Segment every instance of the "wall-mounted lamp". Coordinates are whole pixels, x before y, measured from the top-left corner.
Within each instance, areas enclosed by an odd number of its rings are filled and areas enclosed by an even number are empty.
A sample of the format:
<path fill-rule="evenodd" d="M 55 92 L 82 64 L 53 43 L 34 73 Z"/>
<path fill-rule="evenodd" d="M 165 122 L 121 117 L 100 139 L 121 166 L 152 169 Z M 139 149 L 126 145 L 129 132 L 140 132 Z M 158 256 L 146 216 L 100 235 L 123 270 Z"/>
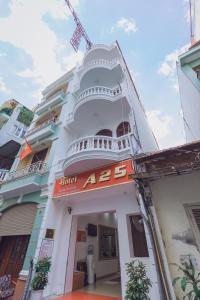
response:
<path fill-rule="evenodd" d="M 71 207 L 67 207 L 68 213 L 71 214 L 72 210 L 72 208 Z"/>

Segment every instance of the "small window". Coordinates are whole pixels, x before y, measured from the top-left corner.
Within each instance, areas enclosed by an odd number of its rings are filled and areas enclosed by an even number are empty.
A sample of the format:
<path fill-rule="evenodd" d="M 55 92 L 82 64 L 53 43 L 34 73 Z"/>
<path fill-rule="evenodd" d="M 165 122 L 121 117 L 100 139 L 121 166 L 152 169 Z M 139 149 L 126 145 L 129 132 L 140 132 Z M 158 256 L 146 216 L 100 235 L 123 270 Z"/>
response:
<path fill-rule="evenodd" d="M 21 128 L 19 127 L 18 127 L 15 133 L 17 137 L 18 136 L 19 136 L 21 132 Z"/>
<path fill-rule="evenodd" d="M 46 148 L 40 151 L 35 153 L 32 159 L 31 165 L 32 164 L 39 162 L 44 161 L 45 161 L 46 156 L 47 154 L 48 148 Z"/>
<path fill-rule="evenodd" d="M 189 220 L 191 227 L 192 230 L 199 250 L 200 248 L 200 205 L 197 205 L 193 204 L 195 205 L 185 205 L 186 211 L 189 218 Z"/>
<path fill-rule="evenodd" d="M 197 76 L 197 77 L 200 81 L 200 65 L 192 69 L 196 72 Z"/>
<path fill-rule="evenodd" d="M 104 129 L 100 130 L 98 133 L 95 134 L 98 136 L 105 136 L 112 137 L 112 131 L 108 129 Z"/>
<path fill-rule="evenodd" d="M 117 132 L 116 130 L 117 137 L 119 137 L 127 134 L 131 132 L 131 130 L 129 122 L 125 121 L 127 122 L 124 122 L 120 123 L 118 127 L 117 128 Z"/>
<path fill-rule="evenodd" d="M 141 215 L 132 215 L 130 216 L 129 217 L 130 229 L 131 233 L 132 245 L 134 257 L 149 257 L 148 249 L 147 244 L 145 231 L 143 221 L 143 219 Z"/>
<path fill-rule="evenodd" d="M 21 134 L 21 138 L 23 138 L 25 136 L 26 130 L 23 129 Z"/>

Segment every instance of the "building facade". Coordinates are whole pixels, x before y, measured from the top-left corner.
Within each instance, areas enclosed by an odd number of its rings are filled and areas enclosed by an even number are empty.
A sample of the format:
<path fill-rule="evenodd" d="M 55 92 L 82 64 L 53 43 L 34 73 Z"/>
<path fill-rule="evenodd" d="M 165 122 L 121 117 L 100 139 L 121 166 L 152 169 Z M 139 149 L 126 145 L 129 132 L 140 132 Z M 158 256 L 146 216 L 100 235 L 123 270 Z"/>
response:
<path fill-rule="evenodd" d="M 60 114 L 60 126 L 59 135 L 52 145 L 53 157 L 48 179 L 47 203 L 41 227 L 34 261 L 46 254 L 51 257 L 52 264 L 47 287 L 42 296 L 50 296 L 68 293 L 77 287 L 77 280 L 80 289 L 79 271 L 83 266 L 88 266 L 88 255 L 92 254 L 94 264 L 92 269 L 98 284 L 101 279 L 118 274 L 118 281 L 116 295 L 124 299 L 127 279 L 126 268 L 126 263 L 137 258 L 145 263 L 147 267 L 148 275 L 152 280 L 151 299 L 162 299 L 161 290 L 150 236 L 146 225 L 142 223 L 141 210 L 137 200 L 134 182 L 129 177 L 133 171 L 131 158 L 137 153 L 149 152 L 157 149 L 156 141 L 148 125 L 144 110 L 118 44 L 116 43 L 110 46 L 95 45 L 86 54 L 81 65 L 72 70 L 45 89 L 44 94 L 44 99 L 39 105 L 36 111 L 38 115 L 52 107 L 54 101 L 59 106 L 60 99 L 58 95 L 62 92 L 64 100 Z M 88 279 L 92 274 L 87 270 Z M 105 293 L 109 293 L 109 288 Z"/>
<path fill-rule="evenodd" d="M 160 257 L 164 270 L 166 281 L 171 282 L 177 277 L 184 277 L 184 275 L 177 266 L 182 263 L 191 261 L 194 267 L 196 276 L 200 269 L 200 211 L 199 188 L 200 165 L 199 161 L 200 145 L 199 140 L 185 145 L 142 156 L 135 159 L 135 179 L 140 180 L 140 184 L 144 191 L 144 198 L 154 224 L 155 231 L 158 238 L 158 244 L 160 252 Z M 172 299 L 181 299 L 192 290 L 192 285 L 187 285 L 185 294 L 181 288 L 181 283 L 177 282 L 174 288 L 175 295 L 171 294 Z"/>
<path fill-rule="evenodd" d="M 194 140 L 198 140 L 200 137 L 200 122 L 199 118 L 200 108 L 200 17 L 199 19 L 200 11 L 200 0 L 193 0 L 192 11 L 192 17 L 191 24 L 192 32 L 191 41 L 191 45 L 188 51 L 179 56 L 179 60 L 177 66 L 179 86 L 181 104 L 182 108 L 184 127 L 185 128 L 186 142 L 190 142 Z"/>
<path fill-rule="evenodd" d="M 14 99 L 12 99 L 3 103 L 0 108 L 0 182 L 4 179 L 7 173 L 11 168 L 22 143 L 26 132 L 31 122 L 33 117 L 33 113 L 28 109 Z"/>
<path fill-rule="evenodd" d="M 14 299 L 19 299 L 25 284 L 29 269 L 30 259 L 34 257 L 39 233 L 44 213 L 47 197 L 46 193 L 50 166 L 53 160 L 53 144 L 58 135 L 59 129 L 59 121 L 60 107 L 64 101 L 62 91 L 54 97 L 49 96 L 44 102 L 36 107 L 34 118 L 32 112 L 22 106 L 17 105 L 17 114 L 14 121 L 10 118 L 1 130 L 5 128 L 7 132 L 7 136 L 0 133 L 1 139 L 9 140 L 11 129 L 15 129 L 17 137 L 14 136 L 13 140 L 20 142 L 19 146 L 14 154 L 12 163 L 9 170 L 2 170 L 3 175 L 0 186 L 0 276 L 7 274 L 11 274 L 13 280 L 16 284 Z M 20 154 L 27 141 L 31 146 L 32 152 L 22 160 L 20 160 Z M 48 100 L 50 104 L 47 110 L 44 106 Z M 31 126 L 22 126 L 30 121 Z M 3 111 L 9 113 L 7 106 Z M 12 141 L 11 150 L 14 150 Z M 8 146 L 5 151 L 8 155 Z M 6 147 L 10 142 L 6 142 Z"/>

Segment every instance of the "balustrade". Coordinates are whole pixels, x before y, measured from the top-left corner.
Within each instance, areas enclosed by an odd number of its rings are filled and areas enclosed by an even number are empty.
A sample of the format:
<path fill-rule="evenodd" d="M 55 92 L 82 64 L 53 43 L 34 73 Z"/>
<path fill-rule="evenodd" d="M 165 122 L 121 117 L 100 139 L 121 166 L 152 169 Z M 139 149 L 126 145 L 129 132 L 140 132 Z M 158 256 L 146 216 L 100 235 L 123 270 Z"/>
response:
<path fill-rule="evenodd" d="M 125 150 L 130 148 L 130 134 L 129 134 L 119 137 L 119 138 L 103 136 L 91 136 L 79 139 L 72 143 L 69 148 L 67 152 L 67 156 L 70 156 L 77 153 L 81 152 L 94 150 L 99 151 L 112 151 L 117 152 Z"/>
<path fill-rule="evenodd" d="M 61 90 L 57 92 L 56 93 L 49 97 L 43 98 L 41 102 L 37 104 L 37 106 L 35 108 L 36 112 L 38 108 L 42 107 L 42 106 L 47 104 L 47 103 L 52 101 L 52 100 L 57 98 L 59 97 L 63 99 L 64 99 L 65 95 L 64 91 L 62 90 Z"/>
<path fill-rule="evenodd" d="M 77 99 L 78 101 L 78 102 L 83 100 L 85 98 L 89 96 L 98 95 L 103 95 L 111 97 L 113 97 L 117 96 L 121 94 L 121 88 L 119 87 L 112 88 L 112 89 L 107 87 L 101 86 L 95 86 L 84 90 L 85 91 L 81 92 Z"/>
<path fill-rule="evenodd" d="M 15 179 L 26 176 L 32 174 L 42 174 L 46 172 L 47 172 L 48 168 L 46 163 L 42 161 L 38 161 L 40 162 L 37 162 L 28 166 L 27 167 L 16 171 L 11 172 L 10 171 L 6 177 L 6 181 L 14 180 Z"/>
<path fill-rule="evenodd" d="M 38 131 L 52 124 L 55 124 L 56 122 L 56 118 L 52 119 L 50 119 L 35 127 L 30 130 L 27 131 L 26 136 L 28 136 L 33 133 Z"/>

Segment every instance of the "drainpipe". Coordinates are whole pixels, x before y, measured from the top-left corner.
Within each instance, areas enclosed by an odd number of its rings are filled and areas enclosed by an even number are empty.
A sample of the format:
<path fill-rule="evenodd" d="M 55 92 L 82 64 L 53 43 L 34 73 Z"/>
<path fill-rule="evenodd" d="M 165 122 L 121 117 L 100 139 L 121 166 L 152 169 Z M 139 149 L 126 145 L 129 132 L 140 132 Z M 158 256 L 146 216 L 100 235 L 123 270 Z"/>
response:
<path fill-rule="evenodd" d="M 156 234 L 158 240 L 159 248 L 164 269 L 167 283 L 168 283 L 169 293 L 171 295 L 171 299 L 176 300 L 176 298 L 173 286 L 172 287 L 172 282 L 168 264 L 167 259 L 165 252 L 164 245 L 161 234 L 160 230 L 156 213 L 154 206 L 153 206 L 151 207 L 150 207 L 152 218 L 154 222 L 154 226 Z"/>
<path fill-rule="evenodd" d="M 168 266 L 167 260 L 165 254 L 164 247 L 160 231 L 159 230 L 158 220 L 157 219 L 154 207 L 150 208 L 146 201 L 150 202 L 152 202 L 151 195 L 148 194 L 148 199 L 146 199 L 145 194 L 145 188 L 143 180 L 141 180 L 135 179 L 137 192 L 138 194 L 138 200 L 140 208 L 141 208 L 142 216 L 149 230 L 150 236 L 151 236 L 152 244 L 158 269 L 159 269 L 160 276 L 160 280 L 162 285 L 163 295 L 164 296 L 166 300 L 176 300 L 176 298 L 172 284 L 172 282 Z"/>

